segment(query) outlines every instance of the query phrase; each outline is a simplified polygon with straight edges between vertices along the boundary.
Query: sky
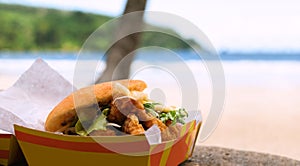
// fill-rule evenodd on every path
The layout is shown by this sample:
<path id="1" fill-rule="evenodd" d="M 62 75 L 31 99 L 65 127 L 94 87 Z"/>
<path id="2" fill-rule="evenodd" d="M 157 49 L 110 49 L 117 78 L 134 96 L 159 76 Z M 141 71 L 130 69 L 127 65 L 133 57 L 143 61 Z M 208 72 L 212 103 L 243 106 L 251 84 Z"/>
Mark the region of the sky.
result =
<path id="1" fill-rule="evenodd" d="M 178 15 L 184 18 L 194 24 L 208 37 L 210 41 L 217 50 L 249 51 L 300 51 L 300 0 L 208 0 L 148 0 L 147 6 L 146 10 L 153 11 L 160 11 Z M 70 10 L 78 10 L 95 13 L 103 14 L 116 17 L 121 15 L 127 0 L 0 0 L 0 2 L 9 3 L 15 3 L 35 6 L 39 6 Z M 182 27 L 174 26 L 170 26 L 179 32 Z M 183 35 L 187 37 L 193 37 L 193 34 L 184 33 Z"/>

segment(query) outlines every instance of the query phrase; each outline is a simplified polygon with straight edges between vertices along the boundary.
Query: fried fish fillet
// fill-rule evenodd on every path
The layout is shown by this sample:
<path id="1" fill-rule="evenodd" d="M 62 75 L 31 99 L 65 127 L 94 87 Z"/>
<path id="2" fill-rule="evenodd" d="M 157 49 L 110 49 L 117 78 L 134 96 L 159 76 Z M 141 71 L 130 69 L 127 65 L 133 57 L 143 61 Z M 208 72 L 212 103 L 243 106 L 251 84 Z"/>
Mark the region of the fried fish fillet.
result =
<path id="1" fill-rule="evenodd" d="M 135 113 L 142 112 L 144 111 L 144 107 L 143 104 L 136 100 L 128 96 L 117 97 L 113 102 L 112 100 L 110 112 L 107 118 L 108 121 L 111 122 L 121 125 L 123 124 L 126 118 L 129 113 Z M 140 117 L 139 119 L 141 120 Z"/>
<path id="2" fill-rule="evenodd" d="M 162 132 L 163 131 L 168 127 L 162 122 L 162 121 L 157 118 L 153 117 L 152 119 L 147 121 L 143 122 L 143 124 L 147 130 L 149 128 L 153 125 L 156 124 Z"/>
<path id="3" fill-rule="evenodd" d="M 132 135 L 136 135 L 144 133 L 145 131 L 142 125 L 138 123 L 140 122 L 139 121 L 136 115 L 132 114 L 129 114 L 123 125 L 123 130 L 124 132 Z"/>

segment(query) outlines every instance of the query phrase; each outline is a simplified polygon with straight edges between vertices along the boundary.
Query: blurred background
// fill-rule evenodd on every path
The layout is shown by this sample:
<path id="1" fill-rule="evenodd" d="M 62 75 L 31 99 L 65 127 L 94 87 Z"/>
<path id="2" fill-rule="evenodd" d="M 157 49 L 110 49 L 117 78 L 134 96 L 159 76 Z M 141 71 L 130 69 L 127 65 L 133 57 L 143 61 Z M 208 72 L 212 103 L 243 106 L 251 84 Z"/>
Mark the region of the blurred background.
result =
<path id="1" fill-rule="evenodd" d="M 296 0 L 247 0 L 243 1 L 231 0 L 224 1 L 218 0 L 205 1 L 179 0 L 146 0 L 145 11 L 161 11 L 177 15 L 196 25 L 208 38 L 220 56 L 224 70 L 226 89 L 226 102 L 221 120 L 213 134 L 205 141 L 198 141 L 198 145 L 227 147 L 237 149 L 255 151 L 281 155 L 300 160 L 300 124 L 300 71 L 300 2 Z M 0 0 L 0 89 L 4 90 L 10 87 L 25 70 L 29 68 L 36 58 L 40 57 L 72 83 L 77 55 L 87 38 L 100 26 L 106 22 L 123 14 L 127 1 L 123 0 L 106 1 L 102 0 L 67 0 L 63 1 L 55 0 Z M 193 58 L 189 47 L 180 41 L 171 39 L 166 36 L 161 37 L 154 33 L 148 33 L 141 36 L 140 46 L 156 45 L 173 50 L 184 58 L 197 80 L 200 99 L 200 108 L 205 119 L 209 111 L 212 98 L 209 76 L 201 64 L 201 60 Z M 175 33 L 194 44 L 198 42 L 192 31 L 184 30 L 185 25 L 172 23 L 164 21 L 158 22 L 144 16 L 145 23 Z M 167 61 L 162 58 L 163 53 L 146 51 L 138 53 L 133 64 L 156 60 Z M 169 79 L 166 75 L 157 73 L 153 74 L 147 79 L 157 81 Z M 169 97 L 170 103 L 179 100 L 175 97 L 177 93 L 173 91 L 173 97 Z M 109 42 L 99 39 L 99 43 L 105 48 Z M 166 94 L 172 93 L 173 87 L 166 87 Z M 98 57 L 87 57 L 88 60 L 94 60 Z"/>

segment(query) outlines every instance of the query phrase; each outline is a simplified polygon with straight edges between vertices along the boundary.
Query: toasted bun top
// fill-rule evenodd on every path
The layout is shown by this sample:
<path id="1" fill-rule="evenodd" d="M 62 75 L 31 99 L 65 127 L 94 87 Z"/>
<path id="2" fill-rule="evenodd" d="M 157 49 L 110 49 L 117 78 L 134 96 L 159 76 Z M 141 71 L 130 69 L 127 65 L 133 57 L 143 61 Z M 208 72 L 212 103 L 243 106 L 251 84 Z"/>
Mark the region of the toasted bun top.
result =
<path id="1" fill-rule="evenodd" d="M 117 81 L 107 82 L 94 85 L 83 88 L 76 91 L 72 93 L 61 101 L 58 105 L 55 106 L 53 110 L 49 114 L 45 123 L 45 130 L 54 132 L 57 131 L 63 132 L 65 130 L 72 124 L 76 117 L 76 112 L 75 108 L 86 107 L 98 103 L 105 105 L 109 104 L 113 99 L 113 94 L 115 91 L 114 85 L 117 83 L 121 84 L 129 89 L 129 91 L 143 91 L 147 86 L 145 82 L 140 80 L 119 80 Z"/>

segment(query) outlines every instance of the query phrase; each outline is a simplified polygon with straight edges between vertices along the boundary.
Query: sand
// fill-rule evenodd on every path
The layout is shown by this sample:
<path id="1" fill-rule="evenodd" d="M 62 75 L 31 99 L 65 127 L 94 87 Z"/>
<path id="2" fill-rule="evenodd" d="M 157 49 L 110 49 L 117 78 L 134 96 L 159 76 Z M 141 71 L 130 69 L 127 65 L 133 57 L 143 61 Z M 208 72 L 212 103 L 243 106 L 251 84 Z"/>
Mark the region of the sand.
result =
<path id="1" fill-rule="evenodd" d="M 222 117 L 216 129 L 210 137 L 206 141 L 202 142 L 198 141 L 198 145 L 215 146 L 268 153 L 289 157 L 295 159 L 300 160 L 300 124 L 300 87 L 287 87 L 281 88 L 253 86 L 227 86 L 226 105 Z M 206 106 L 203 111 L 205 111 L 210 107 Z"/>

